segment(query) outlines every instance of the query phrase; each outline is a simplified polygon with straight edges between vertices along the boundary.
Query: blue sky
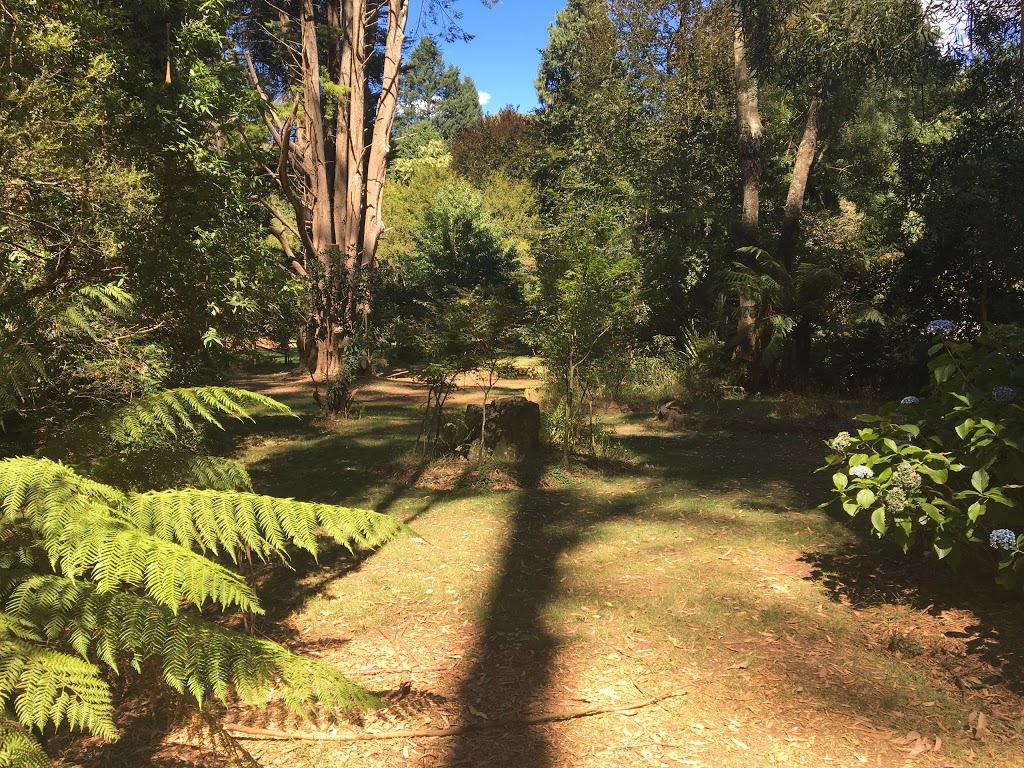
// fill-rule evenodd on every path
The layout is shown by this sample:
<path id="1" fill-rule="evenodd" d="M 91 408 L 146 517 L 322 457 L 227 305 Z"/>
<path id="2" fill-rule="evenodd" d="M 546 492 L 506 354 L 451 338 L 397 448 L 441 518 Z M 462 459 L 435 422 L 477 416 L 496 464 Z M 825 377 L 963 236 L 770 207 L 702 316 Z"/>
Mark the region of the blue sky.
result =
<path id="1" fill-rule="evenodd" d="M 436 38 L 443 51 L 445 61 L 458 67 L 462 74 L 472 77 L 477 88 L 487 102 L 484 106 L 485 113 L 493 113 L 510 104 L 526 113 L 538 105 L 534 84 L 540 57 L 539 51 L 547 44 L 549 25 L 553 23 L 555 14 L 565 6 L 566 0 L 502 0 L 489 10 L 478 0 L 459 0 L 457 7 L 464 14 L 460 25 L 475 38 L 467 43 L 448 43 Z M 420 9 L 428 0 L 412 0 L 407 31 L 409 40 L 415 41 L 423 34 L 431 33 L 424 18 L 420 21 Z"/>

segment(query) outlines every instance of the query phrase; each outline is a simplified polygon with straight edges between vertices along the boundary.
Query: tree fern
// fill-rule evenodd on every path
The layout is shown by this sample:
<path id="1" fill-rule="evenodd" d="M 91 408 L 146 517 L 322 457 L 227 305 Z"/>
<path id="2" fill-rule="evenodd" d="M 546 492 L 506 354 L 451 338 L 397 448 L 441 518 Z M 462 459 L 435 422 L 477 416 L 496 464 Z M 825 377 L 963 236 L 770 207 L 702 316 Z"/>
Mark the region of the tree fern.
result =
<path id="1" fill-rule="evenodd" d="M 98 337 L 97 328 L 107 323 L 111 317 L 119 317 L 125 315 L 134 304 L 134 298 L 117 283 L 83 285 L 63 302 L 51 319 L 50 333 L 56 335 L 81 335 L 94 339 Z"/>
<path id="2" fill-rule="evenodd" d="M 129 498 L 115 489 L 81 477 L 63 465 L 44 459 L 22 457 L 0 461 L 0 511 L 7 520 L 23 517 L 28 525 L 40 535 L 40 542 L 52 568 L 71 577 L 90 576 L 102 590 L 116 590 L 124 583 L 139 585 L 155 600 L 175 611 L 184 599 L 200 605 L 211 599 L 222 607 L 236 606 L 247 611 L 261 611 L 257 599 L 241 576 L 193 552 L 133 526 L 128 513 Z"/>
<path id="3" fill-rule="evenodd" d="M 53 768 L 53 763 L 46 754 L 37 740 L 16 723 L 9 721 L 0 720 L 0 768 Z"/>
<path id="4" fill-rule="evenodd" d="M 0 721 L 0 765 L 47 765 L 32 735 L 41 728 L 64 726 L 115 739 L 110 691 L 98 664 L 116 670 L 126 660 L 137 668 L 150 659 L 160 662 L 166 683 L 200 702 L 211 696 L 226 700 L 232 690 L 251 703 L 265 703 L 272 693 L 295 711 L 306 715 L 316 704 L 328 707 L 375 706 L 377 700 L 335 670 L 300 657 L 269 641 L 242 635 L 203 618 L 190 607 L 208 604 L 260 613 L 259 600 L 239 574 L 205 557 L 225 552 L 236 561 L 242 550 L 265 560 L 273 556 L 286 558 L 290 544 L 317 555 L 321 533 L 351 548 L 378 546 L 406 528 L 398 520 L 374 512 L 264 496 L 249 492 L 190 488 L 140 492 L 125 490 L 85 476 L 66 464 L 39 456 L 0 460 L 0 701 L 6 714 Z M 227 415 L 244 419 L 255 406 L 289 412 L 273 401 L 237 389 L 179 390 L 141 400 L 114 414 L 105 424 L 123 441 L 143 440 L 151 433 L 175 436 Z M 193 473 L 212 483 L 233 482 L 248 487 L 248 475 L 230 460 L 197 458 Z M 158 462 L 162 448 L 136 452 Z M 94 460 L 90 467 L 103 471 L 103 460 Z"/>
<path id="5" fill-rule="evenodd" d="M 20 409 L 28 399 L 31 389 L 46 375 L 38 354 L 29 346 L 0 334 L 0 428 L 4 414 Z"/>
<path id="6" fill-rule="evenodd" d="M 311 503 L 254 494 L 187 489 L 131 494 L 126 501 L 134 525 L 163 539 L 214 553 L 225 552 L 234 559 L 243 548 L 265 560 L 272 554 L 286 556 L 285 545 L 290 542 L 314 555 L 318 554 L 317 531 L 323 531 L 352 551 L 354 547 L 375 548 L 406 529 L 404 525 L 391 516 L 338 506 Z"/>
<path id="7" fill-rule="evenodd" d="M 288 407 L 271 398 L 241 389 L 226 387 L 200 387 L 171 389 L 141 398 L 117 410 L 106 420 L 105 427 L 111 439 L 119 443 L 152 440 L 154 436 L 165 434 L 176 436 L 185 431 L 196 432 L 203 423 L 223 427 L 217 417 L 224 416 L 239 419 L 250 419 L 254 409 L 294 415 Z"/>
<path id="8" fill-rule="evenodd" d="M 71 646 L 84 660 L 94 658 L 117 670 L 120 656 L 128 651 L 136 668 L 151 657 L 160 659 L 165 681 L 180 692 L 188 693 L 201 702 L 209 694 L 224 700 L 231 689 L 251 704 L 265 704 L 272 687 L 289 707 L 301 714 L 318 703 L 329 708 L 344 706 L 374 707 L 378 701 L 332 668 L 295 655 L 273 642 L 243 635 L 186 612 L 176 613 L 140 596 L 125 592 L 103 593 L 93 584 L 57 576 L 34 576 L 8 587 L 10 614 L 37 627 L 49 642 L 66 636 Z"/>

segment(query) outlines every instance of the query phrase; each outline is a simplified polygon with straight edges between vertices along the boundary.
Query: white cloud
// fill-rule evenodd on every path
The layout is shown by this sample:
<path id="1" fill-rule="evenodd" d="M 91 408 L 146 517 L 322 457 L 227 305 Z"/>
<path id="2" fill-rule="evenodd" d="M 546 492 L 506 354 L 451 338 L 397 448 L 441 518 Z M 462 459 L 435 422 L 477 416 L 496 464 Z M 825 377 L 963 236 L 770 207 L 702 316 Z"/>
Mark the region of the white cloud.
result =
<path id="1" fill-rule="evenodd" d="M 479 102 L 481 106 L 486 106 L 490 101 L 492 97 L 492 94 L 486 92 L 478 92 Z"/>

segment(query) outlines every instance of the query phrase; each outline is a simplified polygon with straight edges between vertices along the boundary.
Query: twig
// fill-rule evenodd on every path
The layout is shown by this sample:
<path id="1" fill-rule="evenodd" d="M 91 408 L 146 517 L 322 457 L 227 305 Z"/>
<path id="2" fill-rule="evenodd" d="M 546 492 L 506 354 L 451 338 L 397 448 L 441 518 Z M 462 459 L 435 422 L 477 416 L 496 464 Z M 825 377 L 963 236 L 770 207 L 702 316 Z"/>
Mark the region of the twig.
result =
<path id="1" fill-rule="evenodd" d="M 613 707 L 596 707 L 523 716 L 515 718 L 482 722 L 472 722 L 449 728 L 409 731 L 395 731 L 383 733 L 336 734 L 292 732 L 252 727 L 229 723 L 222 724 L 226 731 L 260 739 L 347 742 L 415 738 L 436 738 L 456 736 L 473 731 L 488 730 L 563 721 L 596 715 L 630 711 L 646 707 L 672 697 L 686 695 L 686 690 L 677 690 L 641 701 Z"/>

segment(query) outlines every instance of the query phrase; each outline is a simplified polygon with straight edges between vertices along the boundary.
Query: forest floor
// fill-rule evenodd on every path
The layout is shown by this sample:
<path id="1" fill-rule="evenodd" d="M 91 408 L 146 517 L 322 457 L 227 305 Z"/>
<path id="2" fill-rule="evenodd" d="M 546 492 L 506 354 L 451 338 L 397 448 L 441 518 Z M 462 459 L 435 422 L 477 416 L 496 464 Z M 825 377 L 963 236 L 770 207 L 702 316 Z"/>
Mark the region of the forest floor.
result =
<path id="1" fill-rule="evenodd" d="M 607 419 L 614 436 L 614 458 L 576 462 L 565 472 L 554 455 L 518 465 L 418 461 L 413 453 L 423 386 L 400 373 L 366 383 L 359 393 L 360 419 L 327 422 L 314 415 L 307 381 L 284 372 L 249 377 L 241 384 L 280 398 L 302 413 L 300 420 L 274 416 L 231 435 L 260 492 L 375 509 L 406 519 L 417 533 L 357 559 L 340 550 L 264 572 L 260 590 L 268 610 L 257 627 L 262 634 L 341 670 L 380 696 L 385 708 L 348 721 L 302 720 L 278 711 L 230 707 L 224 720 L 249 728 L 331 736 L 456 729 L 455 734 L 351 742 L 246 738 L 244 746 L 265 766 L 358 768 L 585 768 L 629 766 L 1022 766 L 1024 756 L 1024 601 L 973 580 L 890 554 L 877 540 L 816 506 L 828 497 L 827 478 L 812 471 L 823 461 L 822 439 L 835 433 L 819 422 L 745 420 L 742 402 L 726 402 L 731 417 L 673 429 L 643 413 L 619 413 Z M 167 718 L 159 737 L 132 738 L 132 725 L 120 745 L 80 757 L 79 765 L 221 766 L 223 759 Z M 631 710 L 532 724 L 514 722 L 526 716 L 632 706 Z M 467 387 L 450 403 L 453 415 L 481 396 Z M 523 392 L 535 381 L 502 382 L 492 396 Z"/>

